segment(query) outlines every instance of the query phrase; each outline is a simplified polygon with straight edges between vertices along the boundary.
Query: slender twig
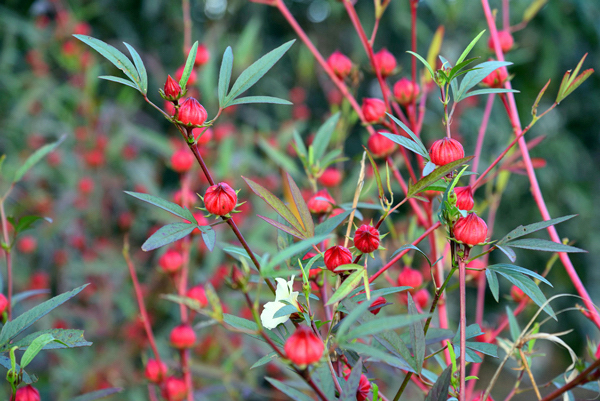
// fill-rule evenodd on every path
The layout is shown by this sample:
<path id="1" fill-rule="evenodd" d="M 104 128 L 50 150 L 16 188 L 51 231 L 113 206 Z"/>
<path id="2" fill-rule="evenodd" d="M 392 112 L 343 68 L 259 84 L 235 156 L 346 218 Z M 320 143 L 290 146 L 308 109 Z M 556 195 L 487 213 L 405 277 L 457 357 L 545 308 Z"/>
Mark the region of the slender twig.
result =
<path id="1" fill-rule="evenodd" d="M 6 245 L 6 249 L 4 249 L 5 257 L 7 265 L 7 315 L 9 322 L 12 318 L 12 294 L 13 290 L 12 267 L 12 245 L 10 242 L 8 230 L 8 223 L 5 211 L 4 204 L 6 198 L 10 191 L 10 188 L 5 195 L 0 199 L 0 217 L 1 219 L 4 243 Z"/>
<path id="2" fill-rule="evenodd" d="M 527 372 L 529 377 L 532 384 L 538 400 L 541 400 L 542 398 L 535 380 L 528 363 L 525 355 L 522 350 L 522 348 L 519 348 L 519 354 L 520 356 L 525 369 Z"/>
<path id="3" fill-rule="evenodd" d="M 192 25 L 190 9 L 190 0 L 182 0 L 183 23 L 184 33 L 184 47 L 183 51 L 186 56 L 191 47 L 192 39 Z"/>
<path id="4" fill-rule="evenodd" d="M 493 105 L 494 99 L 494 94 L 489 94 L 487 100 L 479 131 L 475 150 L 474 155 L 472 172 L 477 173 L 478 168 L 480 160 L 481 153 L 483 142 L 487 128 L 487 126 Z M 470 185 L 473 186 L 477 175 L 472 175 L 470 178 Z"/>
<path id="5" fill-rule="evenodd" d="M 592 372 L 600 366 L 600 359 L 598 359 L 582 372 L 573 380 L 544 397 L 541 401 L 551 401 L 556 399 L 566 392 L 579 385 L 591 381 L 588 377 Z"/>

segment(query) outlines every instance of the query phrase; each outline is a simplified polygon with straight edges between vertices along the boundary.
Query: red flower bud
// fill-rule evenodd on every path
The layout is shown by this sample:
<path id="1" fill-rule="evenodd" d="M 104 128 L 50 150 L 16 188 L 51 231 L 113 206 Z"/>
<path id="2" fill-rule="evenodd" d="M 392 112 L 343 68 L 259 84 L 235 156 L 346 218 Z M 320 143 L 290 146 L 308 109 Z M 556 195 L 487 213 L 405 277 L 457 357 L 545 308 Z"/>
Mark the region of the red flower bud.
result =
<path id="1" fill-rule="evenodd" d="M 189 78 L 187 82 L 186 87 L 193 86 L 197 81 L 197 75 L 196 71 L 192 68 Z M 185 65 L 183 65 L 177 69 L 176 73 L 176 77 L 177 81 L 180 81 L 183 75 L 184 69 L 185 69 Z"/>
<path id="2" fill-rule="evenodd" d="M 237 202 L 237 193 L 226 183 L 222 182 L 212 186 L 207 189 L 204 197 L 204 201 L 206 209 L 209 213 L 219 216 L 225 216 L 235 209 Z"/>
<path id="3" fill-rule="evenodd" d="M 459 241 L 467 245 L 472 246 L 485 242 L 487 235 L 487 226 L 485 222 L 474 213 L 470 213 L 467 217 L 460 217 L 456 222 L 454 226 L 454 238 Z"/>
<path id="4" fill-rule="evenodd" d="M 374 227 L 369 225 L 363 225 L 356 230 L 354 238 L 354 245 L 360 252 L 368 254 L 374 251 L 379 248 L 380 240 L 380 234 L 378 230 Z"/>
<path id="5" fill-rule="evenodd" d="M 340 52 L 338 51 L 333 52 L 327 60 L 327 65 L 331 68 L 337 77 L 343 80 L 345 78 L 350 74 L 352 68 L 352 64 L 351 60 Z"/>
<path id="6" fill-rule="evenodd" d="M 181 90 L 182 90 L 178 82 L 173 79 L 169 74 L 168 77 L 164 85 L 164 93 L 166 98 L 170 100 L 174 100 L 179 98 L 181 95 Z"/>
<path id="7" fill-rule="evenodd" d="M 510 292 L 511 296 L 514 301 L 519 303 L 524 300 L 528 299 L 528 297 L 520 288 L 515 285 L 513 285 Z"/>
<path id="8" fill-rule="evenodd" d="M 366 400 L 371 389 L 371 384 L 367 377 L 363 374 L 362 374 L 360 378 L 359 385 L 357 391 L 356 397 L 357 401 L 364 401 Z"/>
<path id="9" fill-rule="evenodd" d="M 174 377 L 168 377 L 162 387 L 161 392 L 162 396 L 168 401 L 182 401 L 186 398 L 187 394 L 187 387 L 184 380 Z"/>
<path id="10" fill-rule="evenodd" d="M 375 64 L 378 68 L 380 73 L 384 78 L 392 74 L 396 67 L 397 63 L 395 58 L 385 47 L 378 52 L 374 56 Z"/>
<path id="11" fill-rule="evenodd" d="M 454 190 L 457 198 L 456 207 L 461 210 L 468 211 L 472 209 L 474 205 L 474 202 L 472 190 L 470 186 L 463 187 L 455 187 Z"/>
<path id="12" fill-rule="evenodd" d="M 509 31 L 498 31 L 498 38 L 503 54 L 511 50 L 514 44 L 514 39 Z M 488 40 L 488 46 L 491 51 L 495 51 L 493 39 L 491 36 Z"/>
<path id="13" fill-rule="evenodd" d="M 381 308 L 382 307 L 374 308 L 377 306 L 383 305 L 387 303 L 386 299 L 382 296 L 380 296 L 371 304 L 370 308 L 370 312 L 374 315 L 376 315 L 380 312 Z"/>
<path id="14" fill-rule="evenodd" d="M 199 44 L 198 48 L 197 46 L 197 51 L 194 65 L 197 67 L 201 66 L 205 64 L 209 61 L 210 57 L 210 53 L 204 44 Z"/>
<path id="15" fill-rule="evenodd" d="M 324 257 L 324 262 L 328 270 L 335 272 L 335 269 L 339 266 L 352 263 L 352 255 L 350 251 L 345 247 L 336 245 L 330 248 L 325 252 Z"/>
<path id="16" fill-rule="evenodd" d="M 179 349 L 183 349 L 190 348 L 196 343 L 197 337 L 195 332 L 191 326 L 186 324 L 184 324 L 174 327 L 170 334 L 170 342 L 173 347 Z"/>
<path id="17" fill-rule="evenodd" d="M 285 341 L 284 349 L 286 356 L 296 365 L 302 368 L 317 362 L 321 359 L 324 349 L 324 344 L 318 337 L 308 326 L 300 325 L 292 335 Z"/>
<path id="18" fill-rule="evenodd" d="M 307 203 L 307 205 L 310 211 L 315 214 L 322 214 L 329 213 L 333 208 L 334 200 L 326 189 L 323 189 L 311 196 Z"/>
<path id="19" fill-rule="evenodd" d="M 0 316 L 6 310 L 8 305 L 8 301 L 6 297 L 4 296 L 5 295 L 0 293 Z"/>
<path id="20" fill-rule="evenodd" d="M 384 102 L 380 99 L 374 98 L 364 98 L 363 100 L 362 109 L 366 122 L 371 123 L 376 123 L 382 120 L 385 116 L 386 110 L 386 106 Z"/>
<path id="21" fill-rule="evenodd" d="M 421 286 L 423 282 L 423 278 L 422 273 L 407 266 L 406 266 L 399 275 L 397 280 L 399 286 L 407 286 L 412 287 L 411 293 L 415 292 L 417 288 Z"/>
<path id="22" fill-rule="evenodd" d="M 476 337 L 477 341 L 482 342 L 493 344 L 497 341 L 495 337 L 494 332 L 490 327 L 482 327 L 483 334 L 480 335 Z"/>
<path id="23" fill-rule="evenodd" d="M 320 184 L 326 187 L 335 187 L 341 183 L 343 176 L 341 172 L 337 169 L 332 167 L 328 167 L 319 178 L 318 181 Z"/>
<path id="24" fill-rule="evenodd" d="M 367 145 L 372 155 L 379 158 L 383 158 L 388 156 L 394 152 L 397 148 L 397 144 L 383 135 L 377 133 L 370 136 L 368 140 Z"/>
<path id="25" fill-rule="evenodd" d="M 504 84 L 508 78 L 508 74 L 504 66 L 492 71 L 492 72 L 480 82 L 484 85 L 493 88 L 503 88 Z"/>
<path id="26" fill-rule="evenodd" d="M 195 162 L 195 158 L 193 154 L 187 148 L 182 148 L 175 151 L 172 155 L 170 160 L 171 166 L 173 170 L 179 173 L 184 173 L 190 170 L 193 166 Z"/>
<path id="27" fill-rule="evenodd" d="M 208 301 L 206 295 L 204 287 L 202 285 L 198 285 L 191 288 L 187 291 L 186 296 L 195 300 L 197 300 L 202 308 L 206 307 L 208 305 Z"/>
<path id="28" fill-rule="evenodd" d="M 190 97 L 184 100 L 179 109 L 177 117 L 178 121 L 185 125 L 202 125 L 206 121 L 207 117 L 207 113 L 203 106 L 194 98 Z"/>
<path id="29" fill-rule="evenodd" d="M 154 359 L 149 359 L 146 365 L 144 373 L 145 377 L 150 381 L 154 383 L 160 383 L 166 375 L 168 369 L 166 364 L 161 361 L 160 363 Z"/>
<path id="30" fill-rule="evenodd" d="M 175 250 L 169 249 L 160 257 L 158 263 L 162 270 L 166 273 L 170 274 L 175 273 L 180 269 L 183 264 L 183 258 L 181 254 Z"/>
<path id="31" fill-rule="evenodd" d="M 406 106 L 416 100 L 420 93 L 420 89 L 417 83 L 413 85 L 412 81 L 406 78 L 403 78 L 396 82 L 393 88 L 393 93 L 396 100 L 401 106 Z"/>
<path id="32" fill-rule="evenodd" d="M 464 150 L 462 145 L 457 140 L 446 137 L 442 139 L 436 140 L 431 147 L 429 153 L 431 162 L 438 166 L 443 166 L 464 157 Z"/>
<path id="33" fill-rule="evenodd" d="M 18 401 L 40 401 L 40 398 L 39 391 L 36 389 L 31 385 L 27 385 L 18 389 L 17 388 L 15 400 Z"/>
<path id="34" fill-rule="evenodd" d="M 483 401 L 484 393 L 485 392 L 482 392 L 478 394 L 473 398 L 473 401 Z M 494 401 L 492 397 L 490 396 L 489 396 L 484 400 L 487 401 Z"/>
<path id="35" fill-rule="evenodd" d="M 83 195 L 89 195 L 94 189 L 94 181 L 91 177 L 87 176 L 86 177 L 82 177 L 79 181 L 78 186 L 79 192 Z"/>

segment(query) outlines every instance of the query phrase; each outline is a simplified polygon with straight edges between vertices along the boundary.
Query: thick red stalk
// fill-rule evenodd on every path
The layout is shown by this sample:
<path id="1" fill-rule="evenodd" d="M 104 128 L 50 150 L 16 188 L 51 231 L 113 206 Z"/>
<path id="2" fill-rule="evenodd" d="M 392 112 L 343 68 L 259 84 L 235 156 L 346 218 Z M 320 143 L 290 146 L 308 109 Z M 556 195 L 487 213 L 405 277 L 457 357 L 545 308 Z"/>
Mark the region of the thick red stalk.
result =
<path id="1" fill-rule="evenodd" d="M 551 218 L 544 200 L 527 147 L 526 141 L 521 137 L 518 141 L 522 154 L 523 159 L 530 182 L 533 196 L 544 220 L 550 220 Z M 589 310 L 592 321 L 600 328 L 600 317 L 587 291 L 577 273 L 567 253 L 559 253 L 559 256 L 576 290 L 583 299 L 587 309 Z M 488 0 L 481 0 L 485 16 L 494 42 L 494 47 L 498 61 L 504 61 L 504 56 L 500 44 L 498 33 Z M 517 136 L 521 133 L 522 130 L 513 93 L 506 93 L 509 106 L 508 114 Z M 554 242 L 561 243 L 561 240 L 554 225 L 548 228 L 549 235 Z M 510 80 L 505 83 L 507 89 L 511 89 Z"/>
<path id="2" fill-rule="evenodd" d="M 481 153 L 482 147 L 483 142 L 487 128 L 487 126 L 493 105 L 494 101 L 494 94 L 489 94 L 484 111 L 480 128 L 478 133 L 478 137 L 474 154 L 473 165 L 472 171 L 477 173 L 480 160 Z M 476 175 L 471 175 L 470 180 L 470 184 L 472 187 L 476 179 Z"/>
<path id="3" fill-rule="evenodd" d="M 465 263 L 461 258 L 459 261 L 459 289 L 460 297 L 459 295 L 460 309 L 460 319 L 459 323 L 460 327 L 460 359 L 459 370 L 460 384 L 459 401 L 465 401 L 465 397 L 466 359 L 465 361 L 466 353 L 466 287 Z"/>

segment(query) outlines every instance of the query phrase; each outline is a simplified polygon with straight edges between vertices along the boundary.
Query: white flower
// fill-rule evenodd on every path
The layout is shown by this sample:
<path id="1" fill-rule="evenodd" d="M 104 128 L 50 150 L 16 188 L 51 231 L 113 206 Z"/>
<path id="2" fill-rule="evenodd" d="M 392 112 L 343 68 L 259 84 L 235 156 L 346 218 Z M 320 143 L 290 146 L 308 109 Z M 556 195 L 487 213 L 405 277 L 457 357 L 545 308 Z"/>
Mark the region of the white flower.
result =
<path id="1" fill-rule="evenodd" d="M 289 304 L 294 305 L 300 312 L 297 300 L 299 292 L 293 290 L 294 275 L 292 276 L 290 281 L 288 282 L 281 278 L 276 278 L 277 284 L 275 295 L 275 302 L 268 302 L 264 305 L 264 309 L 261 315 L 261 321 L 263 326 L 270 330 L 285 322 L 289 319 L 290 314 L 275 318 L 274 316 L 277 311 Z M 287 303 L 281 302 L 286 301 Z"/>

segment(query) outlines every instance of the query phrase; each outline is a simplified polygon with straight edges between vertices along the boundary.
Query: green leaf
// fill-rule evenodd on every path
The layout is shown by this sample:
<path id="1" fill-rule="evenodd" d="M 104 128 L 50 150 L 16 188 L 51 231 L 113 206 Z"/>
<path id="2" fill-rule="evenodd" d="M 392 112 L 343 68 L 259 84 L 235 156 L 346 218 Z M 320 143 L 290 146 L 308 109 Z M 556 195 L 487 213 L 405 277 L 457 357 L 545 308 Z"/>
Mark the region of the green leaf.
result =
<path id="1" fill-rule="evenodd" d="M 123 391 L 123 389 L 118 387 L 103 389 L 87 393 L 76 397 L 71 399 L 70 401 L 92 401 L 108 397 L 115 394 L 119 393 Z"/>
<path id="2" fill-rule="evenodd" d="M 102 41 L 92 37 L 83 35 L 72 35 L 94 49 L 119 69 L 124 72 L 127 77 L 137 85 L 136 89 L 141 90 L 141 83 L 140 78 L 136 69 L 129 59 L 121 52 L 114 47 Z"/>
<path id="3" fill-rule="evenodd" d="M 314 152 L 313 156 L 315 161 L 320 161 L 324 155 L 327 148 L 330 142 L 331 137 L 338 123 L 340 116 L 340 112 L 337 112 L 327 119 L 325 123 L 321 125 L 317 132 L 311 145 Z"/>
<path id="4" fill-rule="evenodd" d="M 491 292 L 497 302 L 499 301 L 499 285 L 496 273 L 492 270 L 488 269 L 485 271 L 487 282 Z"/>
<path id="5" fill-rule="evenodd" d="M 516 255 L 513 249 L 512 249 L 507 246 L 503 246 L 496 244 L 495 243 L 495 247 L 501 251 L 508 257 L 510 261 L 514 263 L 516 260 Z"/>
<path id="6" fill-rule="evenodd" d="M 392 120 L 406 132 L 417 145 L 421 152 L 417 152 L 427 160 L 429 160 L 429 154 L 426 148 L 422 142 L 412 131 L 412 130 L 401 121 L 391 114 L 390 113 L 386 113 Z"/>
<path id="7" fill-rule="evenodd" d="M 196 41 L 189 52 L 181 78 L 179 84 L 183 91 L 185 91 L 188 81 L 194 67 L 197 51 L 198 45 L 198 41 Z"/>
<path id="8" fill-rule="evenodd" d="M 388 330 L 393 330 L 411 325 L 415 322 L 422 320 L 429 316 L 425 314 L 419 315 L 398 315 L 390 317 L 388 316 L 376 318 L 369 322 L 361 324 L 349 332 L 346 337 L 352 339 L 376 334 Z"/>
<path id="9" fill-rule="evenodd" d="M 329 300 L 326 305 L 331 305 L 342 300 L 344 298 L 359 284 L 362 278 L 362 270 L 357 270 L 347 277 L 337 290 L 333 294 Z"/>
<path id="10" fill-rule="evenodd" d="M 147 72 L 143 62 L 137 51 L 133 47 L 128 44 L 124 42 L 125 45 L 128 49 L 133 59 L 135 66 L 140 78 L 140 90 L 143 94 L 147 94 L 148 86 L 148 81 Z"/>
<path id="11" fill-rule="evenodd" d="M 457 102 L 463 99 L 468 90 L 475 86 L 495 70 L 499 68 L 507 66 L 512 64 L 511 62 L 501 61 L 489 61 L 478 64 L 476 67 L 478 69 L 468 72 L 461 81 L 459 88 L 455 101 Z"/>
<path id="12" fill-rule="evenodd" d="M 341 382 L 342 392 L 341 396 L 340 401 L 355 401 L 357 398 L 357 393 L 358 387 L 360 383 L 360 379 L 362 374 L 362 368 L 363 366 L 362 361 L 360 358 L 357 362 L 352 368 L 350 375 L 348 376 L 346 380 Z"/>
<path id="13" fill-rule="evenodd" d="M 394 252 L 390 258 L 391 259 L 393 259 L 396 255 L 405 250 L 409 249 L 414 250 L 418 252 L 425 257 L 430 267 L 432 264 L 427 255 L 427 254 L 422 251 L 417 247 L 411 244 L 407 244 L 402 246 Z"/>
<path id="14" fill-rule="evenodd" d="M 346 219 L 351 213 L 353 209 L 349 209 L 337 215 L 326 220 L 320 224 L 315 227 L 315 236 L 320 235 L 325 235 L 330 233 Z"/>
<path id="15" fill-rule="evenodd" d="M 135 192 L 123 191 L 127 194 L 133 197 L 158 207 L 171 213 L 174 215 L 179 217 L 192 223 L 197 223 L 193 215 L 189 210 L 169 201 L 162 199 L 158 197 L 143 193 L 137 193 Z"/>
<path id="16" fill-rule="evenodd" d="M 267 217 L 261 215 L 257 215 L 257 217 L 258 217 L 266 222 L 279 229 L 299 239 L 304 239 L 306 238 L 304 234 L 299 232 L 294 228 L 274 220 Z"/>
<path id="17" fill-rule="evenodd" d="M 58 349 L 91 346 L 91 342 L 85 340 L 83 330 L 67 329 L 50 329 L 30 334 L 4 347 L 2 352 L 6 352 L 11 346 L 17 346 L 21 349 L 28 347 L 37 337 L 43 334 L 49 334 L 56 340 L 61 342 L 55 342 L 47 344 L 43 349 L 45 350 L 50 349 Z"/>
<path id="18" fill-rule="evenodd" d="M 526 276 L 520 273 L 516 273 L 505 271 L 498 271 L 497 273 L 501 275 L 518 287 L 528 296 L 540 307 L 545 303 L 547 299 L 539 288 L 533 280 Z M 554 312 L 549 304 L 542 309 L 547 313 L 553 318 L 556 319 Z"/>
<path id="19" fill-rule="evenodd" d="M 498 348 L 496 345 L 482 342 L 478 342 L 468 341 L 466 343 L 467 349 L 471 349 L 478 352 L 497 358 L 498 358 L 498 356 L 497 352 Z"/>
<path id="20" fill-rule="evenodd" d="M 424 362 L 426 345 L 425 342 L 425 336 L 423 332 L 423 326 L 421 320 L 425 317 L 419 314 L 411 295 L 408 292 L 408 310 L 411 318 L 418 318 L 410 324 L 410 329 L 411 343 L 415 362 L 417 369 L 416 373 L 420 374 Z"/>
<path id="21" fill-rule="evenodd" d="M 520 273 L 533 277 L 539 280 L 552 287 L 552 285 L 547 279 L 535 272 L 531 270 L 518 266 L 510 264 L 493 264 L 495 265 L 490 265 L 486 268 L 493 271 L 498 272 L 504 271 Z"/>
<path id="22" fill-rule="evenodd" d="M 38 336 L 32 341 L 23 354 L 20 362 L 21 368 L 25 368 L 46 345 L 56 340 L 50 333 L 46 333 Z"/>
<path id="23" fill-rule="evenodd" d="M 447 401 L 448 397 L 449 388 L 452 375 L 452 365 L 446 367 L 433 386 L 427 395 L 424 401 Z"/>
<path id="24" fill-rule="evenodd" d="M 407 371 L 414 372 L 414 369 L 408 365 L 406 361 L 391 354 L 369 345 L 356 342 L 358 343 L 347 343 L 340 346 L 344 348 L 364 355 L 368 357 L 372 360 L 377 360 L 392 366 L 407 370 Z"/>
<path id="25" fill-rule="evenodd" d="M 28 215 L 30 216 L 24 216 L 19 219 L 16 225 L 14 228 L 15 233 L 20 233 L 30 228 L 36 222 L 40 220 L 45 220 L 51 223 L 52 221 L 51 219 L 38 216 Z"/>
<path id="26" fill-rule="evenodd" d="M 214 247 L 216 242 L 216 233 L 212 228 L 202 229 L 203 226 L 201 226 L 201 235 L 204 242 L 210 252 L 214 251 Z"/>
<path id="27" fill-rule="evenodd" d="M 150 251 L 169 244 L 181 239 L 188 235 L 198 227 L 196 224 L 182 223 L 173 223 L 164 226 L 159 229 L 150 237 L 145 241 L 141 248 L 144 251 Z"/>
<path id="28" fill-rule="evenodd" d="M 232 73 L 233 63 L 233 55 L 232 50 L 230 46 L 228 46 L 225 51 L 223 55 L 219 76 L 218 83 L 218 92 L 219 106 L 223 109 L 225 106 L 225 100 L 230 83 Z"/>
<path id="29" fill-rule="evenodd" d="M 418 54 L 411 51 L 407 51 L 407 52 L 415 57 L 420 61 L 422 62 L 429 72 L 431 76 L 431 78 L 435 80 L 435 76 L 434 72 L 432 68 L 426 60 Z"/>
<path id="30" fill-rule="evenodd" d="M 294 144 L 295 142 L 297 153 L 298 151 L 299 156 L 304 157 L 302 158 L 307 158 L 308 154 L 307 155 L 307 150 L 303 140 L 297 130 L 294 129 L 293 132 Z"/>
<path id="31" fill-rule="evenodd" d="M 278 358 L 279 357 L 277 353 L 275 352 L 271 352 L 261 358 L 250 367 L 250 370 L 259 367 L 268 363 Z"/>
<path id="32" fill-rule="evenodd" d="M 296 161 L 283 152 L 280 151 L 275 148 L 264 139 L 260 138 L 258 143 L 259 147 L 263 150 L 270 159 L 286 171 L 294 173 L 298 173 L 299 171 L 296 164 Z"/>
<path id="33" fill-rule="evenodd" d="M 292 305 L 285 305 L 275 313 L 273 317 L 276 318 L 287 316 L 294 313 L 298 313 L 298 309 L 296 306 Z"/>
<path id="34" fill-rule="evenodd" d="M 470 161 L 475 156 L 469 156 L 464 158 L 460 159 L 446 165 L 438 167 L 428 175 L 420 180 L 415 184 L 409 183 L 409 187 L 407 195 L 408 198 L 412 197 L 426 190 L 426 188 L 435 183 L 441 178 L 445 176 L 454 170 L 458 167 Z"/>
<path id="35" fill-rule="evenodd" d="M 243 71 L 235 82 L 230 92 L 225 99 L 225 103 L 227 104 L 251 87 L 270 70 L 273 66 L 287 51 L 296 40 L 293 40 L 286 43 L 266 54 Z"/>
<path id="36" fill-rule="evenodd" d="M 463 100 L 471 96 L 474 96 L 488 94 L 512 93 L 519 93 L 519 90 L 500 88 L 487 88 L 485 89 L 481 89 L 472 91 L 467 93 L 462 96 L 460 100 Z"/>
<path id="37" fill-rule="evenodd" d="M 509 306 L 506 306 L 506 311 L 509 324 L 510 333 L 513 341 L 518 341 L 516 340 L 520 337 L 521 330 L 511 309 Z"/>
<path id="38" fill-rule="evenodd" d="M 388 132 L 379 131 L 378 134 L 382 135 L 407 149 L 428 159 L 429 155 L 426 151 L 424 154 L 417 144 L 413 141 L 407 138 L 400 135 L 396 135 Z"/>
<path id="39" fill-rule="evenodd" d="M 223 317 L 224 323 L 236 329 L 241 330 L 246 334 L 250 336 L 259 340 L 264 341 L 263 336 L 253 333 L 258 333 L 258 327 L 255 322 L 239 317 L 225 313 L 224 312 Z M 282 347 L 284 344 L 280 338 L 274 334 L 269 330 L 264 331 L 274 343 Z"/>
<path id="40" fill-rule="evenodd" d="M 496 243 L 500 245 L 512 240 L 546 228 L 560 223 L 568 220 L 578 215 L 569 215 L 565 216 L 524 226 L 521 225 L 511 231 L 507 235 Z"/>
<path id="41" fill-rule="evenodd" d="M 288 187 L 290 191 L 295 205 L 306 233 L 310 237 L 315 235 L 315 229 L 313 220 L 312 216 L 304 199 L 297 185 L 289 173 L 286 172 L 287 181 Z"/>
<path id="42" fill-rule="evenodd" d="M 456 63 L 458 65 L 463 62 L 463 61 L 470 52 L 481 37 L 484 34 L 485 30 L 483 30 L 474 38 L 463 52 L 459 58 Z"/>
<path id="43" fill-rule="evenodd" d="M 261 271 L 264 277 L 272 272 L 275 267 L 294 256 L 299 254 L 303 252 L 312 247 L 312 245 L 317 244 L 323 241 L 328 238 L 327 234 L 311 238 L 295 243 L 287 248 L 276 254 L 272 257 L 268 264 L 265 265 Z M 278 271 L 273 273 L 279 273 Z"/>
<path id="44" fill-rule="evenodd" d="M 85 288 L 89 284 L 86 284 L 71 291 L 61 294 L 34 307 L 13 320 L 6 323 L 0 332 L 0 346 L 3 346 L 16 337 L 20 333 L 25 330 L 38 320 L 62 304 L 76 295 Z"/>
<path id="45" fill-rule="evenodd" d="M 510 246 L 510 247 L 534 250 L 552 252 L 580 253 L 587 253 L 587 251 L 582 249 L 548 240 L 533 238 L 528 239 L 523 239 L 515 240 L 505 243 L 505 246 Z"/>
<path id="46" fill-rule="evenodd" d="M 399 287 L 391 287 L 374 290 L 371 291 L 371 299 L 374 299 L 378 297 L 392 294 L 408 290 L 412 288 L 408 286 L 401 286 Z M 366 300 L 366 294 L 362 293 L 352 297 L 353 301 L 358 302 Z"/>
<path id="47" fill-rule="evenodd" d="M 248 96 L 246 97 L 238 98 L 229 102 L 227 105 L 227 107 L 240 104 L 247 104 L 264 103 L 271 104 L 290 105 L 294 105 L 290 101 L 283 99 L 275 97 L 267 96 Z"/>
<path id="48" fill-rule="evenodd" d="M 330 371 L 326 363 L 322 363 L 314 369 L 311 373 L 311 377 L 315 380 L 315 384 L 320 388 L 326 397 L 331 400 L 335 400 L 335 385 Z"/>
<path id="49" fill-rule="evenodd" d="M 33 375 L 30 376 L 27 372 L 23 370 L 22 373 L 23 374 L 22 378 L 24 383 L 27 384 L 32 384 L 37 381 L 37 376 Z M 11 369 L 11 359 L 5 356 L 0 356 L 0 366 L 2 366 L 9 370 Z M 20 367 L 17 363 L 15 367 L 17 371 L 21 371 Z"/>
<path id="50" fill-rule="evenodd" d="M 269 377 L 264 378 L 275 387 L 286 395 L 292 400 L 297 401 L 313 401 L 312 398 L 280 381 Z"/>
<path id="51" fill-rule="evenodd" d="M 14 184 L 21 180 L 26 173 L 37 163 L 51 152 L 62 143 L 62 141 L 66 138 L 66 134 L 60 137 L 57 141 L 43 146 L 37 150 L 27 158 L 23 165 L 19 167 L 15 174 L 13 181 Z"/>
<path id="52" fill-rule="evenodd" d="M 37 290 L 32 290 L 26 291 L 13 295 L 11 302 L 11 304 L 13 307 L 19 302 L 31 297 L 38 295 L 45 294 L 49 294 L 51 291 L 48 289 L 41 289 Z"/>
<path id="53" fill-rule="evenodd" d="M 478 57 L 474 57 L 469 59 L 468 59 L 456 64 L 451 70 L 449 76 L 449 78 L 452 82 L 455 77 L 460 76 L 459 72 L 465 67 L 474 61 L 480 58 Z M 468 71 L 464 71 L 465 74 Z"/>
<path id="54" fill-rule="evenodd" d="M 561 98 L 557 98 L 557 103 L 559 103 L 563 100 L 582 84 L 594 71 L 593 69 L 588 69 L 583 72 L 573 81 L 572 82 L 565 91 L 560 97 Z"/>
<path id="55" fill-rule="evenodd" d="M 98 78 L 105 80 L 114 82 L 122 84 L 133 88 L 137 90 L 139 90 L 139 89 L 136 85 L 136 84 L 129 80 L 123 78 L 112 76 L 99 76 Z"/>

